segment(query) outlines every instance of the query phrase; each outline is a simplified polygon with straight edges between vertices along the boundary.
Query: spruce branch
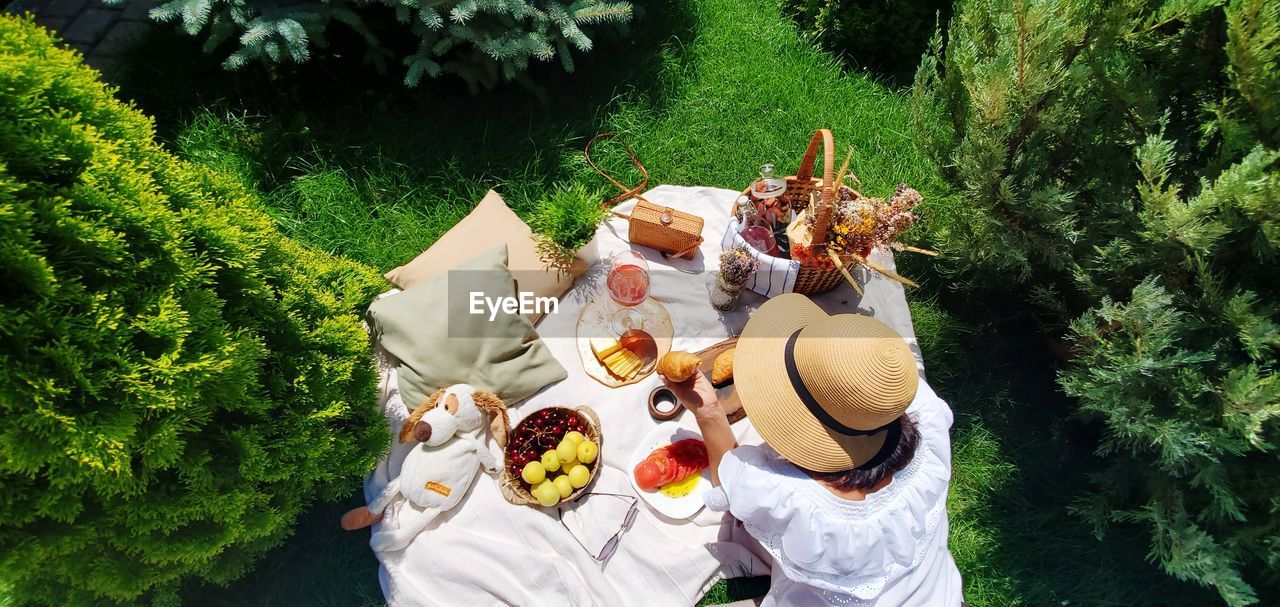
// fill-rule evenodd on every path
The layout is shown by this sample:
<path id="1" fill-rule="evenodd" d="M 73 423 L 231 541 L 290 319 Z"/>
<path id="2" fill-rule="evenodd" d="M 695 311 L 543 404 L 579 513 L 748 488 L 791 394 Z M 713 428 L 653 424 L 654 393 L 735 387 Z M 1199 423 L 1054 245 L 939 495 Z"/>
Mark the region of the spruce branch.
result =
<path id="1" fill-rule="evenodd" d="M 632 18 L 632 6 L 628 3 L 601 3 L 584 7 L 573 11 L 573 17 L 578 23 L 592 25 L 599 24 L 625 22 Z"/>

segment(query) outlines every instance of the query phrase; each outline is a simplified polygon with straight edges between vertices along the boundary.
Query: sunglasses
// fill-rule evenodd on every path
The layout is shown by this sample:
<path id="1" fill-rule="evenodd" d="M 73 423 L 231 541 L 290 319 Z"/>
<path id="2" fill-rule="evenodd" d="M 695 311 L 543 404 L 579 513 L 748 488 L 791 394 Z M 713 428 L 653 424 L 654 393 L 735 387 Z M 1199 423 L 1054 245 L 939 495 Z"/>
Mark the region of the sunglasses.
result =
<path id="1" fill-rule="evenodd" d="M 604 545 L 594 557 L 599 563 L 609 560 L 616 551 L 622 535 L 631 528 L 638 514 L 638 497 L 629 495 L 599 492 L 601 493 L 586 493 L 582 497 L 599 495 L 615 497 L 629 501 L 629 508 L 622 524 L 617 531 Z M 582 548 L 586 552 L 590 555 L 590 551 L 564 522 L 563 516 L 564 512 L 563 508 L 557 508 L 559 519 L 561 524 Z"/>

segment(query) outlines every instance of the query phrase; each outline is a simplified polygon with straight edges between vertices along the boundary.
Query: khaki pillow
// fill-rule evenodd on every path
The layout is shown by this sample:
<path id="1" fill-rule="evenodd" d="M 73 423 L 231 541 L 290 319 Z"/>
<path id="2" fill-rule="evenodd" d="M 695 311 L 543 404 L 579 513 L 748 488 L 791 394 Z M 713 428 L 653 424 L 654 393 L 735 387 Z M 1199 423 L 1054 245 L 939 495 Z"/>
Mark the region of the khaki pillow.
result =
<path id="1" fill-rule="evenodd" d="M 517 296 L 514 283 L 507 267 L 507 250 L 504 244 L 479 257 L 425 282 L 376 301 L 368 309 L 368 321 L 374 337 L 386 351 L 397 359 L 398 382 L 404 402 L 412 410 L 438 389 L 458 383 L 467 383 L 477 388 L 494 392 L 510 404 L 528 397 L 547 385 L 565 378 L 566 372 L 537 335 L 528 319 L 518 314 L 472 314 L 468 301 L 471 292 L 479 292 L 490 298 Z"/>
<path id="2" fill-rule="evenodd" d="M 585 272 L 586 264 L 577 259 L 567 275 L 548 268 L 537 253 L 532 231 L 505 203 L 495 191 L 490 190 L 471 213 L 442 236 L 429 248 L 409 262 L 386 273 L 385 278 L 402 289 L 407 289 L 448 271 L 463 261 L 475 258 L 499 244 L 506 244 L 508 252 L 508 266 L 522 291 L 533 293 L 537 297 L 560 297 L 571 287 L 574 280 Z M 536 324 L 542 315 L 539 311 L 527 315 L 531 323 Z"/>

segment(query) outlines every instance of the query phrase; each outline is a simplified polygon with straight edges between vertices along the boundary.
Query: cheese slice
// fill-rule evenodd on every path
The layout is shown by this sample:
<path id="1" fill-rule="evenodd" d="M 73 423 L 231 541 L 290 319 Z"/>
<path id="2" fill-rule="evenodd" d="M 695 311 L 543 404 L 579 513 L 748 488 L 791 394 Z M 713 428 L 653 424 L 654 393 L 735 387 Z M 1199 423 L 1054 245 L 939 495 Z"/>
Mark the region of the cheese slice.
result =
<path id="1" fill-rule="evenodd" d="M 643 362 L 639 356 L 628 350 L 624 349 L 619 349 L 602 361 L 605 367 L 614 375 L 624 380 L 628 380 L 634 377 L 643 366 Z"/>
<path id="2" fill-rule="evenodd" d="M 620 370 L 626 355 L 626 351 L 620 350 L 621 351 L 615 352 L 601 362 L 608 371 L 616 376 L 622 377 L 621 376 Z"/>
<path id="3" fill-rule="evenodd" d="M 623 361 L 610 370 L 618 377 L 624 379 L 629 379 L 632 377 L 629 372 L 630 367 L 630 363 L 626 361 Z"/>
<path id="4" fill-rule="evenodd" d="M 621 376 L 629 380 L 635 376 L 643 366 L 643 362 L 636 354 L 628 352 L 629 356 L 625 360 L 621 369 Z"/>
<path id="5" fill-rule="evenodd" d="M 594 337 L 590 339 L 590 344 L 593 352 L 597 359 L 603 362 L 607 358 L 621 349 L 620 342 L 616 339 L 608 337 Z"/>
<path id="6" fill-rule="evenodd" d="M 619 349 L 606 357 L 601 361 L 606 367 L 612 370 L 617 368 L 626 358 L 629 353 L 629 351 Z"/>

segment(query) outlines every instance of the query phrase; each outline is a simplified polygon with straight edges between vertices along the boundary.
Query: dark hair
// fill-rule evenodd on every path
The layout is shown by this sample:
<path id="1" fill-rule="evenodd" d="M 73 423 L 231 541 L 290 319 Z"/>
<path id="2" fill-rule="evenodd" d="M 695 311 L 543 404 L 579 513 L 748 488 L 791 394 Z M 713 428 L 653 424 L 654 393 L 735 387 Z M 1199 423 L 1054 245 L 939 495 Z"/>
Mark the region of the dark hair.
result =
<path id="1" fill-rule="evenodd" d="M 919 442 L 919 433 L 915 424 L 908 415 L 904 414 L 894 422 L 897 428 L 891 427 L 887 430 L 889 434 L 883 447 L 871 460 L 861 466 L 847 470 L 832 472 L 820 472 L 804 470 L 810 477 L 841 491 L 870 489 L 889 477 L 905 468 L 913 458 Z"/>

